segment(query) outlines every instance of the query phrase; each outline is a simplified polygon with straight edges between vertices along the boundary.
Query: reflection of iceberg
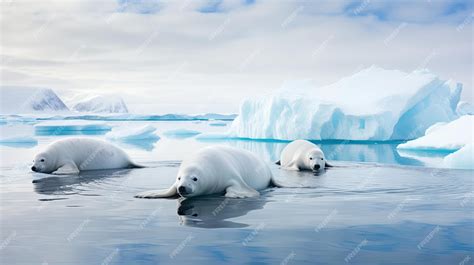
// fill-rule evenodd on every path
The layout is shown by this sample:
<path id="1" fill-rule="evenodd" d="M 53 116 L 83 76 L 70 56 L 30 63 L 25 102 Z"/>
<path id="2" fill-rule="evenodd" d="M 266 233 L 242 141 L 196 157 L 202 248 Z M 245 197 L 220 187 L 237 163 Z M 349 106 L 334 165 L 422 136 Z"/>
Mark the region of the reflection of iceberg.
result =
<path id="1" fill-rule="evenodd" d="M 63 121 L 48 121 L 39 123 L 34 126 L 36 135 L 46 136 L 49 135 L 53 136 L 56 135 L 75 135 L 79 134 L 90 135 L 98 135 L 103 134 L 111 130 L 111 126 L 107 125 L 106 123 L 95 121 L 83 121 L 79 120 L 71 121 L 61 120 Z"/>
<path id="2" fill-rule="evenodd" d="M 423 166 L 430 167 L 443 167 L 443 159 L 446 155 L 448 153 L 442 152 L 418 151 L 408 150 L 402 150 L 398 149 L 400 150 L 396 150 L 400 157 L 404 159 L 410 159 L 414 161 L 419 161 L 419 164 Z"/>
<path id="3" fill-rule="evenodd" d="M 260 139 L 280 139 L 284 140 L 301 139 L 313 139 L 317 140 L 334 139 L 365 140 L 399 140 L 410 139 L 422 135 L 429 126 L 437 122 L 454 120 L 457 116 L 456 108 L 462 89 L 462 85 L 440 79 L 432 73 L 425 71 L 416 71 L 410 74 L 394 70 L 386 70 L 373 66 L 328 86 L 320 88 L 304 87 L 300 85 L 283 90 L 272 95 L 259 98 L 250 98 L 242 102 L 239 115 L 232 124 L 230 132 L 233 137 Z"/>
<path id="4" fill-rule="evenodd" d="M 228 219 L 244 216 L 252 210 L 263 209 L 266 202 L 265 198 L 261 197 L 257 198 L 237 199 L 223 197 L 209 196 L 201 197 L 182 199 L 178 201 L 178 207 L 177 212 L 184 225 L 205 228 L 239 228 L 248 226 L 247 224 L 239 223 L 227 220 Z"/>
<path id="5" fill-rule="evenodd" d="M 130 141 L 149 140 L 153 140 L 155 141 L 161 138 L 156 134 L 156 128 L 150 125 L 146 125 L 141 127 L 121 127 L 113 128 L 113 130 L 105 135 L 106 138 L 111 140 Z"/>
<path id="6" fill-rule="evenodd" d="M 168 137 L 168 138 L 172 138 L 181 139 L 188 138 L 201 134 L 201 132 L 194 130 L 186 129 L 180 128 L 182 129 L 167 130 L 169 131 L 164 132 L 164 135 Z"/>
<path id="7" fill-rule="evenodd" d="M 316 144 L 319 145 L 324 152 L 328 160 L 368 162 L 414 165 L 423 165 L 423 163 L 415 159 L 408 157 L 404 157 L 399 155 L 396 149 L 397 142 L 372 142 L 366 141 L 356 142 L 352 141 L 348 142 L 344 141 L 315 141 Z M 222 143 L 251 151 L 268 162 L 274 162 L 278 160 L 283 149 L 288 143 L 287 141 L 261 140 L 255 140 L 231 138 L 226 138 L 226 135 L 212 134 L 201 134 L 195 138 L 200 141 Z"/>

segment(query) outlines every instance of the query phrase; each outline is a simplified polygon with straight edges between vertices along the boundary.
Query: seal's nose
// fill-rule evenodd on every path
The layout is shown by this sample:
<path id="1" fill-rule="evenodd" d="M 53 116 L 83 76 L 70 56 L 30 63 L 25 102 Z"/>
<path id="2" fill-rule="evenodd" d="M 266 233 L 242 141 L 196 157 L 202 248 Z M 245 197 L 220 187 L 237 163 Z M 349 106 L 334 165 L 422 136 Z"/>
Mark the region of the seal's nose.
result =
<path id="1" fill-rule="evenodd" d="M 186 188 L 183 186 L 182 186 L 178 187 L 179 194 L 180 193 L 186 193 Z"/>
<path id="2" fill-rule="evenodd" d="M 37 167 L 33 166 L 32 165 L 31 170 L 36 172 L 36 168 Z"/>
<path id="3" fill-rule="evenodd" d="M 317 163 L 314 167 L 314 170 L 319 170 L 320 169 L 320 165 L 318 164 Z"/>

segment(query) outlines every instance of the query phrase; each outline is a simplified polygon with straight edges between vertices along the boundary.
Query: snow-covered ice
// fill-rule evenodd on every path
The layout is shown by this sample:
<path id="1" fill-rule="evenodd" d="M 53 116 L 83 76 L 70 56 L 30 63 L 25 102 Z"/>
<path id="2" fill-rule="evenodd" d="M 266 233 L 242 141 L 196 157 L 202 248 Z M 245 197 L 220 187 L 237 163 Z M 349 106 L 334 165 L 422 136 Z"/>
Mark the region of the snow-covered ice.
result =
<path id="1" fill-rule="evenodd" d="M 404 143 L 397 146 L 398 149 L 425 150 L 438 151 L 455 151 L 474 141 L 473 135 L 474 123 L 474 116 L 470 115 L 464 115 L 457 119 L 448 123 L 437 123 L 427 129 L 425 135 L 419 138 Z"/>
<path id="2" fill-rule="evenodd" d="M 125 103 L 121 97 L 114 95 L 109 95 L 105 96 L 101 95 L 98 95 L 90 97 L 81 100 L 75 103 L 72 108 L 73 110 L 81 112 L 102 113 L 128 113 L 128 109 Z"/>
<path id="3" fill-rule="evenodd" d="M 141 140 L 157 140 L 161 138 L 156 134 L 156 128 L 150 125 L 145 125 L 140 127 L 117 127 L 113 128 L 111 132 L 108 132 L 105 136 L 107 139 L 114 140 L 128 141 Z"/>
<path id="4" fill-rule="evenodd" d="M 242 102 L 239 115 L 232 124 L 229 134 L 234 137 L 261 139 L 275 139 L 290 140 L 302 138 L 307 139 L 392 140 L 411 139 L 421 136 L 429 126 L 437 122 L 448 122 L 458 117 L 456 109 L 463 86 L 450 80 L 442 80 L 427 70 L 418 70 L 409 74 L 398 70 L 387 70 L 373 66 L 353 75 L 342 79 L 334 84 L 317 88 L 302 84 L 295 86 L 287 86 L 274 94 L 261 97 L 247 99 Z"/>
<path id="5" fill-rule="evenodd" d="M 444 158 L 444 166 L 449 168 L 466 169 L 474 169 L 474 151 L 473 144 L 469 143 L 457 151 L 451 154 L 450 154 Z"/>
<path id="6" fill-rule="evenodd" d="M 0 86 L 0 113 L 5 114 L 19 114 L 26 113 L 49 112 L 66 112 L 70 110 L 68 108 L 52 89 L 44 88 L 28 87 L 6 86 Z"/>
<path id="7" fill-rule="evenodd" d="M 45 121 L 35 125 L 34 127 L 36 133 L 45 134 L 53 134 L 60 135 L 65 132 L 69 132 L 74 131 L 74 132 L 97 131 L 107 131 L 111 130 L 111 126 L 103 122 L 97 121 L 75 120 L 58 120 L 56 121 Z"/>

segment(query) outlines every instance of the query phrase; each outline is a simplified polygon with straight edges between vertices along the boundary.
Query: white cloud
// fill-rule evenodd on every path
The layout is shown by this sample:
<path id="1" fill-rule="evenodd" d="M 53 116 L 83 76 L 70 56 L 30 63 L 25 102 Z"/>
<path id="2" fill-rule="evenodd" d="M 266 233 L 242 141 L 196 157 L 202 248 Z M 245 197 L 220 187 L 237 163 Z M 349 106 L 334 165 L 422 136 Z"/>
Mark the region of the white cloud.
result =
<path id="1" fill-rule="evenodd" d="M 245 5 L 240 1 L 224 1 L 219 7 L 221 13 L 200 13 L 195 10 L 205 5 L 207 1 L 160 1 L 160 8 L 155 14 L 142 14 L 135 12 L 119 12 L 119 4 L 115 1 L 25 1 L 15 0 L 10 3 L 2 3 L 1 26 L 2 84 L 50 87 L 68 96 L 78 91 L 111 92 L 122 94 L 132 110 L 150 112 L 204 112 L 211 111 L 236 112 L 240 101 L 244 96 L 266 93 L 279 88 L 284 81 L 294 79 L 311 79 L 318 85 L 328 84 L 365 66 L 376 64 L 384 67 L 411 71 L 421 66 L 429 68 L 443 78 L 449 78 L 464 83 L 466 91 L 464 98 L 472 101 L 472 21 L 459 30 L 459 26 L 472 14 L 472 6 L 444 17 L 439 16 L 448 7 L 432 0 L 432 9 L 425 7 L 430 3 L 415 4 L 404 1 L 402 5 L 381 6 L 388 1 L 373 1 L 363 6 L 367 15 L 347 16 L 347 2 L 331 1 L 258 1 L 251 5 Z M 380 21 L 375 14 L 381 10 L 386 11 L 389 19 Z"/>

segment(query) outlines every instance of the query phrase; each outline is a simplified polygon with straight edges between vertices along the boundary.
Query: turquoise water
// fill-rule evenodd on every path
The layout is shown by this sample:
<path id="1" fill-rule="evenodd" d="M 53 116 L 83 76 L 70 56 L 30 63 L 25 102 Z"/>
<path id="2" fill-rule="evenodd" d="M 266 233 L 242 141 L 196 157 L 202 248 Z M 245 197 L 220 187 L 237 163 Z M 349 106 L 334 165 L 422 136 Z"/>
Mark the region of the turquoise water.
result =
<path id="1" fill-rule="evenodd" d="M 445 154 L 399 154 L 395 148 L 397 143 L 352 143 L 330 142 L 319 143 L 327 156 L 336 166 L 319 175 L 284 171 L 272 164 L 286 143 L 242 140 L 199 141 L 193 137 L 167 137 L 162 134 L 167 130 L 183 128 L 207 132 L 223 133 L 227 126 L 209 126 L 207 121 L 170 121 L 151 123 L 156 126 L 162 139 L 155 141 L 136 141 L 117 144 L 128 152 L 134 160 L 148 166 L 142 169 L 84 172 L 77 176 L 53 177 L 41 174 L 34 174 L 28 170 L 33 155 L 51 142 L 72 135 L 37 135 L 38 145 L 0 145 L 1 162 L 0 191 L 1 204 L 0 227 L 0 264 L 9 264 L 283 264 L 449 264 L 472 263 L 474 248 L 474 171 L 434 168 Z M 132 196 L 143 190 L 166 188 L 173 182 L 181 160 L 198 148 L 216 144 L 225 144 L 251 150 L 269 162 L 275 175 L 290 182 L 304 183 L 308 188 L 271 188 L 264 190 L 259 198 L 229 199 L 219 196 L 210 196 L 184 200 L 169 199 L 153 200 L 137 199 Z M 3 134 L 16 135 L 34 131 L 31 124 L 0 126 Z M 145 122 L 115 121 L 109 123 L 113 126 L 137 126 L 149 123 Z M 87 136 L 101 138 L 102 134 Z"/>

